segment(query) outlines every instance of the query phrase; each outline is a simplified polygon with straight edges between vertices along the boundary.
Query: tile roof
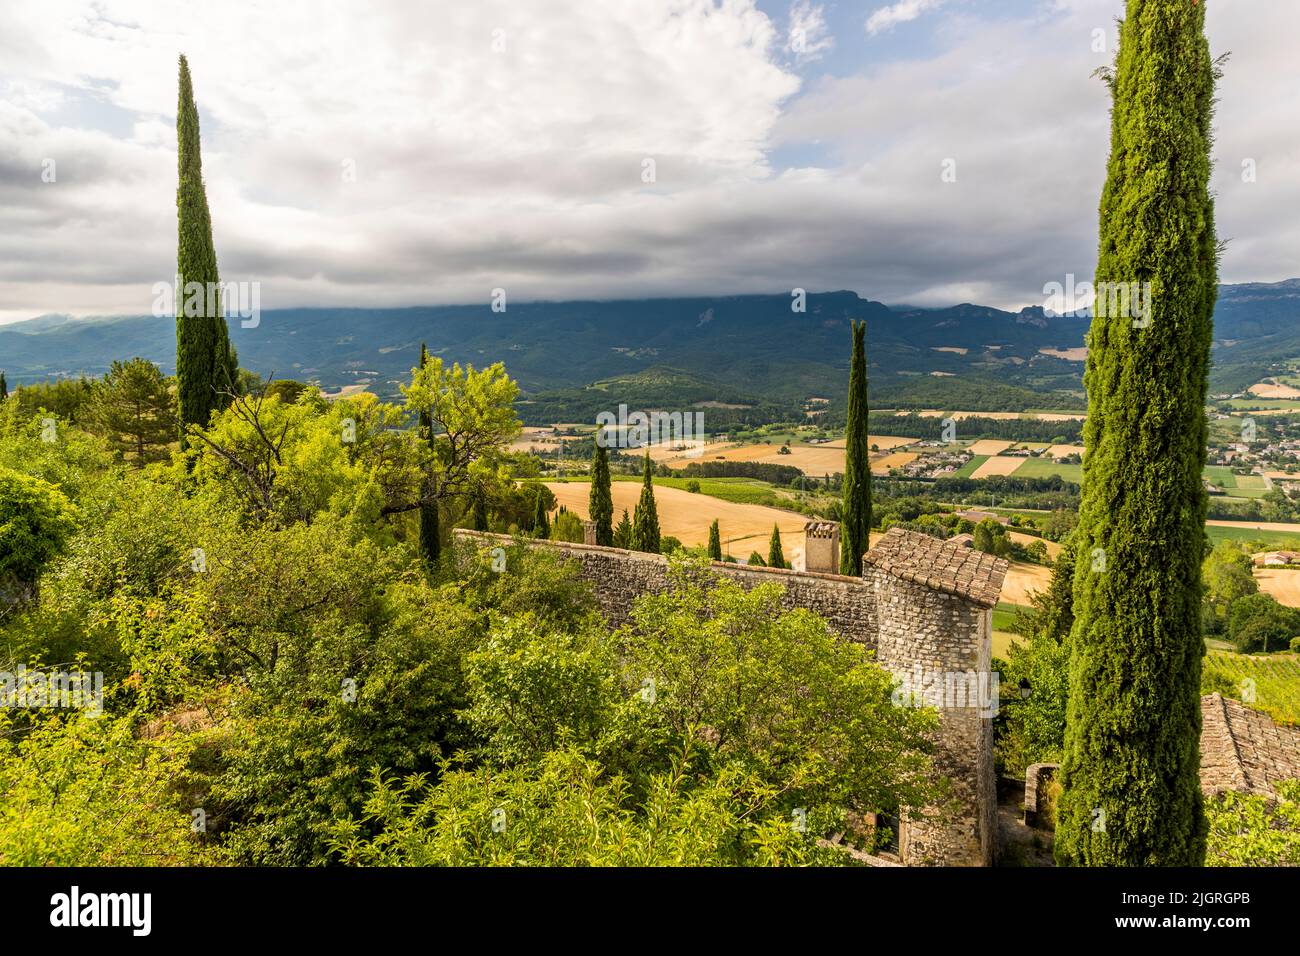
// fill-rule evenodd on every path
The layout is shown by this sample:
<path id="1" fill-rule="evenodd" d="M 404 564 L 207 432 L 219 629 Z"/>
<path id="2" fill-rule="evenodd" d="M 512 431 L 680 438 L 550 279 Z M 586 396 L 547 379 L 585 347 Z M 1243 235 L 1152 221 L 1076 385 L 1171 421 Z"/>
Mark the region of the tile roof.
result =
<path id="1" fill-rule="evenodd" d="M 994 607 L 998 602 L 1002 583 L 1010 564 L 1004 559 L 910 530 L 891 528 L 864 557 L 864 561 L 888 573 L 922 585 L 964 598 L 984 607 Z"/>
<path id="2" fill-rule="evenodd" d="M 1249 708 L 1237 701 L 1214 693 L 1201 697 L 1203 725 L 1201 739 L 1201 786 L 1207 796 L 1228 790 L 1272 796 L 1277 781 L 1300 778 L 1300 728 L 1278 725 L 1267 715 Z"/>

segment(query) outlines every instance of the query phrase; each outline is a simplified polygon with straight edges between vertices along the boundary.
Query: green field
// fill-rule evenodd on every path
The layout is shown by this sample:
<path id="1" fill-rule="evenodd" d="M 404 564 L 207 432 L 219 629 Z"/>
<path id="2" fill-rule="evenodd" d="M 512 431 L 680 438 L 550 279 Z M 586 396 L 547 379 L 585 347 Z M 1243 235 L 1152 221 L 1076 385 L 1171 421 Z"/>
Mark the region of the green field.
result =
<path id="1" fill-rule="evenodd" d="M 1078 484 L 1082 479 L 1082 464 L 1059 464 L 1050 458 L 1029 458 L 1012 475 L 1017 478 L 1044 478 L 1058 475 L 1064 480 Z"/>
<path id="2" fill-rule="evenodd" d="M 1293 549 L 1300 545 L 1300 533 L 1294 532 L 1255 530 L 1256 529 L 1213 526 L 1206 526 L 1206 533 L 1212 543 L 1216 544 L 1221 541 L 1256 542 L 1261 544 L 1263 550 L 1274 548 L 1284 548 Z"/>
<path id="3" fill-rule="evenodd" d="M 1210 650 L 1205 657 L 1203 671 L 1203 687 L 1206 691 L 1217 690 L 1273 717 L 1277 720 L 1292 724 L 1300 723 L 1300 657 L 1294 654 L 1244 655 L 1228 651 Z"/>
<path id="4" fill-rule="evenodd" d="M 1222 403 L 1233 409 L 1240 410 L 1277 410 L 1300 411 L 1300 400 L 1290 399 L 1273 399 L 1250 398 L 1246 399 L 1232 399 Z"/>
<path id="5" fill-rule="evenodd" d="M 975 455 L 968 462 L 955 472 L 951 477 L 958 478 L 968 478 L 987 460 L 989 456 Z"/>

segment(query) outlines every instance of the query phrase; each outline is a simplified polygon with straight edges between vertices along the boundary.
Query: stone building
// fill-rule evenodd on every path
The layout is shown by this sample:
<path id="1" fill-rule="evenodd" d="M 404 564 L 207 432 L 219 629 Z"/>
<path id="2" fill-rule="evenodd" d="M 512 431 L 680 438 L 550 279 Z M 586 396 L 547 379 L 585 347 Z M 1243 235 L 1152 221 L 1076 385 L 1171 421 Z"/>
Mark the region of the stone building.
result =
<path id="1" fill-rule="evenodd" d="M 890 529 L 864 557 L 863 577 L 844 576 L 829 570 L 796 571 L 713 561 L 714 571 L 747 587 L 776 580 L 785 587 L 783 602 L 788 608 L 806 608 L 820 614 L 838 635 L 875 651 L 877 662 L 894 673 L 913 702 L 938 708 L 941 723 L 934 740 L 936 767 L 953 782 L 951 799 L 941 808 L 922 808 L 920 820 L 899 820 L 899 855 L 905 865 L 991 865 L 996 855 L 997 830 L 992 721 L 997 704 L 996 675 L 991 674 L 991 616 L 1008 566 L 1005 560 L 908 530 Z M 586 544 L 528 540 L 530 546 L 551 549 L 578 564 L 581 576 L 591 584 L 605 617 L 615 626 L 626 622 L 634 597 L 668 589 L 667 559 L 659 555 Z M 809 522 L 804 549 L 809 569 L 838 567 L 838 529 L 823 522 Z M 456 529 L 456 539 L 487 547 L 512 544 L 510 537 Z"/>

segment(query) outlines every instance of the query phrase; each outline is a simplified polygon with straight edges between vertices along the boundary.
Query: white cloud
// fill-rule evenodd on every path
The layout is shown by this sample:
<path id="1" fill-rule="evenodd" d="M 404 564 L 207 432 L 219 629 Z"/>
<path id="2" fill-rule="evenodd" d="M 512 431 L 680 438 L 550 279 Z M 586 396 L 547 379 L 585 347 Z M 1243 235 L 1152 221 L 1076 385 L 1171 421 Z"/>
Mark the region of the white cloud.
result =
<path id="1" fill-rule="evenodd" d="M 834 41 L 828 32 L 823 5 L 813 3 L 809 0 L 796 0 L 790 7 L 789 15 L 788 46 L 798 60 L 807 62 L 821 58 L 826 51 L 833 47 Z"/>
<path id="2" fill-rule="evenodd" d="M 897 0 L 899 1 L 874 11 L 866 20 L 866 29 L 869 34 L 874 35 L 890 29 L 900 23 L 913 21 L 923 13 L 941 5 L 945 0 Z"/>
<path id="3" fill-rule="evenodd" d="M 832 74 L 802 81 L 791 69 L 788 28 L 805 21 L 817 43 L 829 42 L 821 6 L 795 2 L 782 30 L 746 0 L 554 0 L 524 5 L 504 0 L 440 5 L 436 18 L 402 4 L 344 0 L 328 18 L 307 4 L 188 6 L 12 0 L 0 6 L 0 322 L 46 312 L 147 313 L 153 285 L 174 271 L 176 55 L 189 54 L 203 127 L 204 167 L 222 276 L 262 281 L 264 309 L 304 305 L 376 306 L 486 301 L 492 287 L 506 286 L 512 301 L 846 288 L 886 301 L 943 304 L 958 296 L 1014 309 L 1041 300 L 1044 282 L 1090 274 L 1095 260 L 1097 201 L 1105 171 L 1109 106 L 1104 87 L 1089 74 L 1110 57 L 1092 52 L 1092 29 L 1112 29 L 1123 0 L 1056 0 L 1050 14 L 980 21 L 978 5 L 953 5 L 925 58 L 874 62 Z M 1215 181 L 1226 281 L 1275 280 L 1295 275 L 1300 236 L 1300 136 L 1290 62 L 1300 9 L 1263 0 L 1209 6 L 1211 46 L 1234 53 L 1220 87 Z M 1241 182 L 1241 161 L 1256 159 L 1258 182 Z M 941 182 L 941 162 L 956 159 L 957 182 Z M 46 158 L 57 161 L 57 182 L 40 180 Z M 355 160 L 356 182 L 343 182 L 343 160 Z M 642 181 L 646 158 L 655 160 L 655 182 Z M 504 30 L 505 51 L 493 51 L 493 30 Z"/>

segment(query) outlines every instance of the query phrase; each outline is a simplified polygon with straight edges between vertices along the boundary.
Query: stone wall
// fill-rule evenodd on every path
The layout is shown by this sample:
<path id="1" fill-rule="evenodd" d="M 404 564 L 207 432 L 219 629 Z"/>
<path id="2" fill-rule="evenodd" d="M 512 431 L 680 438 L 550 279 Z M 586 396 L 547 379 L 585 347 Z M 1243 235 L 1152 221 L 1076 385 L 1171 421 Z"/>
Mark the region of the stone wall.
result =
<path id="1" fill-rule="evenodd" d="M 910 532 L 891 531 L 868 555 L 862 578 L 712 562 L 713 570 L 749 588 L 772 580 L 785 586 L 784 607 L 810 609 L 825 618 L 834 632 L 876 651 L 878 662 L 906 683 L 920 674 L 924 680 L 969 677 L 967 684 L 954 688 L 958 699 L 940 702 L 940 726 L 934 737 L 936 766 L 952 781 L 951 799 L 945 806 L 925 809 L 923 819 L 913 821 L 900 814 L 900 856 L 906 865 L 990 865 L 996 857 L 996 802 L 991 713 L 973 685 L 982 673 L 986 688 L 991 660 L 991 611 L 1006 563 Z M 585 544 L 527 540 L 528 545 L 550 549 L 579 564 L 582 577 L 591 584 L 605 617 L 615 626 L 626 623 L 636 595 L 663 592 L 668 588 L 667 559 L 662 556 Z M 511 537 L 456 529 L 455 539 L 485 547 L 514 545 Z"/>
<path id="2" fill-rule="evenodd" d="M 840 636 L 875 648 L 874 606 L 870 590 L 861 579 L 833 574 L 820 574 L 711 561 L 712 568 L 721 575 L 736 581 L 748 589 L 763 583 L 779 582 L 787 589 L 782 604 L 788 609 L 806 608 L 820 614 Z M 590 583 L 606 619 L 616 626 L 626 623 L 635 597 L 645 593 L 661 593 L 668 588 L 667 559 L 661 555 L 577 543 L 523 540 L 530 545 L 544 547 L 580 564 L 582 578 Z M 476 541 L 483 546 L 511 547 L 516 540 L 508 536 L 457 529 L 452 533 L 457 540 Z"/>

